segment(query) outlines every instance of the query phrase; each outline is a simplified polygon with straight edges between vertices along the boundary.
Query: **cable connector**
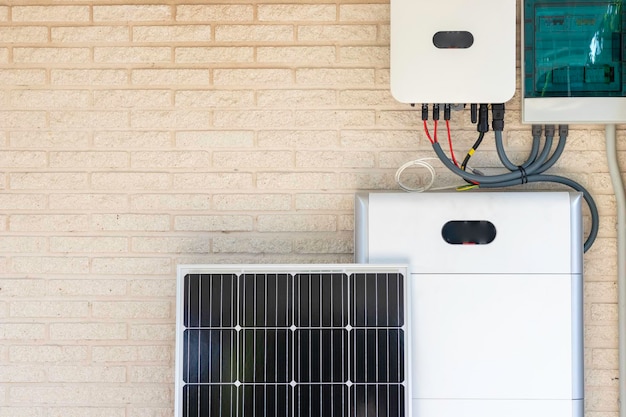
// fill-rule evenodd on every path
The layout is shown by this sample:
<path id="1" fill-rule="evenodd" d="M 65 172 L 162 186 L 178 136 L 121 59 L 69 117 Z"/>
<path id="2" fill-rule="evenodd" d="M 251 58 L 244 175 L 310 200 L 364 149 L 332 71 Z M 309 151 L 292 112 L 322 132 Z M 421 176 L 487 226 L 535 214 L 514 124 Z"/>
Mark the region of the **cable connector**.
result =
<path id="1" fill-rule="evenodd" d="M 554 137 L 555 131 L 555 125 L 549 124 L 551 125 L 546 125 L 544 126 L 545 136 L 548 137 Z"/>
<path id="2" fill-rule="evenodd" d="M 569 126 L 567 125 L 559 125 L 558 130 L 560 138 L 561 137 L 567 137 L 568 135 L 569 130 Z"/>
<path id="3" fill-rule="evenodd" d="M 473 103 L 470 106 L 470 119 L 472 124 L 476 124 L 477 122 L 478 117 L 477 114 L 477 104 Z"/>
<path id="4" fill-rule="evenodd" d="M 428 113 L 429 111 L 428 104 L 422 104 L 421 107 L 421 113 L 422 121 L 427 121 L 428 119 Z"/>
<path id="5" fill-rule="evenodd" d="M 440 116 L 440 109 L 439 104 L 433 104 L 433 120 L 439 120 Z"/>
<path id="6" fill-rule="evenodd" d="M 444 104 L 444 120 L 449 121 L 451 118 L 451 104 Z"/>
<path id="7" fill-rule="evenodd" d="M 542 125 L 534 124 L 533 124 L 531 130 L 533 138 L 534 137 L 539 137 L 541 136 L 543 132 L 543 128 Z"/>
<path id="8" fill-rule="evenodd" d="M 477 131 L 480 132 L 484 133 L 489 131 L 488 112 L 488 105 L 486 104 L 480 104 L 479 107 L 478 114 L 478 118 Z"/>
<path id="9" fill-rule="evenodd" d="M 504 131 L 504 126 L 505 104 L 491 104 L 492 114 L 492 129 L 495 131 Z"/>

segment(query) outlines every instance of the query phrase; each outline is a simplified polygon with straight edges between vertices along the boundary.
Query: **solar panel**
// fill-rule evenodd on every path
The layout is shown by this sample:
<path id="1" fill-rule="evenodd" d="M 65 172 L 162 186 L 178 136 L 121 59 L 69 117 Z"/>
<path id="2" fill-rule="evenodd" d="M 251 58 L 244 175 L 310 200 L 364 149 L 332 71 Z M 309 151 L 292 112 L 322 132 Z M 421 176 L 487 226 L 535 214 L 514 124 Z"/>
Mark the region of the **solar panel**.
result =
<path id="1" fill-rule="evenodd" d="M 176 417 L 258 417 L 263 416 L 292 417 L 405 417 L 407 404 L 405 310 L 405 267 L 362 265 L 284 266 L 179 266 L 177 308 Z"/>

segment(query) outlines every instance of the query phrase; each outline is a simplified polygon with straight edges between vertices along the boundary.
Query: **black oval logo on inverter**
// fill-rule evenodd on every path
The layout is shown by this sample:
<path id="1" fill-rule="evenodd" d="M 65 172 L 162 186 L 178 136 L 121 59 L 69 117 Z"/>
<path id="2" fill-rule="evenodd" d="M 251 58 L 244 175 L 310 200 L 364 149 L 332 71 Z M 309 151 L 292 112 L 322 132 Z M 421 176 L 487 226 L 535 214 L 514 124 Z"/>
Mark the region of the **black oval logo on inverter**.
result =
<path id="1" fill-rule="evenodd" d="M 483 245 L 491 243 L 496 238 L 496 229 L 492 222 L 481 220 L 464 220 L 462 221 L 450 221 L 444 224 L 441 232 L 443 238 L 447 243 L 455 245 Z"/>
<path id="2" fill-rule="evenodd" d="M 435 33 L 433 37 L 433 43 L 437 48 L 442 49 L 466 49 L 472 46 L 474 42 L 474 38 L 471 32 L 465 31 L 440 31 Z"/>

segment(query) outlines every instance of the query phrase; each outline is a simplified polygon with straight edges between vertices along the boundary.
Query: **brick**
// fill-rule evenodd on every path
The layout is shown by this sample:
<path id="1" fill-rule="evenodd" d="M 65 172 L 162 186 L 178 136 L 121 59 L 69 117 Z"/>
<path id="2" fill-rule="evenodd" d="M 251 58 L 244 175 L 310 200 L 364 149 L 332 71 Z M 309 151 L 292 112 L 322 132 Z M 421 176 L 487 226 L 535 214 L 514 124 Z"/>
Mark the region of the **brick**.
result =
<path id="1" fill-rule="evenodd" d="M 95 230 L 108 231 L 166 231 L 170 229 L 170 215 L 154 214 L 94 214 L 92 217 L 93 226 Z"/>
<path id="2" fill-rule="evenodd" d="M 584 286 L 585 296 L 586 301 L 605 302 L 613 303 L 617 301 L 617 286 L 616 282 L 586 282 Z"/>
<path id="3" fill-rule="evenodd" d="M 244 167 L 248 168 L 271 167 L 280 166 L 285 168 L 294 166 L 294 160 L 292 152 L 288 151 L 266 151 L 248 152 L 238 151 L 234 152 L 224 151 L 217 151 L 213 153 L 213 166 L 220 168 L 230 168 Z"/>
<path id="4" fill-rule="evenodd" d="M 81 167 L 90 168 L 119 168 L 128 167 L 128 154 L 124 152 L 76 152 L 65 151 L 61 152 L 50 152 L 49 156 L 50 160 L 50 167 L 55 168 L 76 168 Z"/>
<path id="5" fill-rule="evenodd" d="M 85 43 L 99 43 L 126 42 L 130 41 L 129 28 L 122 26 L 82 26 L 78 27 L 51 27 L 51 38 L 52 42 Z"/>
<path id="6" fill-rule="evenodd" d="M 334 5 L 316 4 L 288 4 L 284 5 L 274 4 L 260 4 L 258 7 L 258 19 L 261 21 L 324 21 L 335 21 L 337 17 L 337 7 Z"/>
<path id="7" fill-rule="evenodd" d="M 33 63 L 48 64 L 52 63 L 75 64 L 82 64 L 91 60 L 89 48 L 60 48 L 28 47 L 17 47 L 13 49 L 13 61 L 17 63 Z"/>
<path id="8" fill-rule="evenodd" d="M 48 42 L 48 30 L 46 27 L 30 26 L 16 26 L 14 27 L 0 27 L 0 42 L 7 43 L 44 43 Z"/>
<path id="9" fill-rule="evenodd" d="M 127 417 L 167 417 L 172 414 L 172 410 L 169 408 L 147 407 L 149 408 L 136 407 L 138 408 L 129 408 Z M 594 417 L 617 417 L 617 415 L 613 416 L 591 416 Z"/>
<path id="10" fill-rule="evenodd" d="M 40 215 L 32 214 L 16 214 L 9 217 L 9 230 L 13 231 L 34 232 L 70 232 L 85 231 L 89 229 L 88 215 L 70 214 L 66 215 L 60 214 L 44 214 Z"/>
<path id="11" fill-rule="evenodd" d="M 371 41 L 376 40 L 377 33 L 377 29 L 376 25 L 299 25 L 297 31 L 297 36 L 299 41 L 312 41 L 316 42 L 333 41 L 341 42 L 356 41 Z"/>
<path id="12" fill-rule="evenodd" d="M 275 47 L 257 47 L 257 61 L 261 63 L 284 63 L 292 65 L 300 64 L 317 65 L 330 65 L 337 61 L 335 46 L 301 46 L 285 47 L 287 46 Z"/>
<path id="13" fill-rule="evenodd" d="M 339 48 L 340 62 L 349 64 L 372 65 L 387 67 L 389 66 L 389 46 L 349 46 Z"/>
<path id="14" fill-rule="evenodd" d="M 174 280 L 158 280 L 154 279 L 148 280 L 143 279 L 141 280 L 134 280 L 129 283 L 130 294 L 134 296 L 159 297 L 167 297 L 171 298 L 175 296 L 176 292 L 176 284 Z"/>
<path id="15" fill-rule="evenodd" d="M 339 6 L 339 20 L 343 22 L 348 21 L 363 21 L 384 22 L 389 20 L 390 12 L 389 4 L 344 4 Z"/>
<path id="16" fill-rule="evenodd" d="M 166 63 L 171 62 L 172 53 L 171 48 L 167 47 L 106 47 L 94 47 L 94 62 L 99 63 Z"/>
<path id="17" fill-rule="evenodd" d="M 7 6 L 0 6 L 0 21 L 5 22 L 7 22 L 9 19 L 9 7 Z"/>
<path id="18" fill-rule="evenodd" d="M 131 75 L 133 85 L 157 85 L 168 86 L 173 84 L 180 85 L 192 85 L 205 86 L 209 85 L 210 79 L 210 72 L 206 69 L 133 69 Z"/>
<path id="19" fill-rule="evenodd" d="M 165 5 L 93 5 L 93 15 L 94 21 L 109 21 L 113 22 L 122 21 L 128 22 L 149 21 L 166 21 L 172 19 L 172 7 Z"/>
<path id="20" fill-rule="evenodd" d="M 87 178 L 85 174 L 79 173 L 65 173 L 59 172 L 57 173 L 13 173 L 9 174 L 10 188 L 16 190 L 51 190 L 74 189 L 82 189 L 87 187 Z"/>
<path id="21" fill-rule="evenodd" d="M 151 150 L 171 147 L 171 136 L 169 132 L 157 131 L 101 131 L 99 132 L 94 132 L 93 142 L 95 147 L 100 148 L 120 148 L 125 150 L 132 149 L 142 149 L 147 148 Z"/>
<path id="22" fill-rule="evenodd" d="M 185 108 L 203 107 L 207 108 L 224 107 L 250 107 L 254 106 L 254 94 L 253 90 L 189 90 L 187 91 L 177 91 L 175 95 L 175 102 L 177 106 Z"/>
<path id="23" fill-rule="evenodd" d="M 214 120 L 213 122 L 216 127 L 223 128 L 233 127 L 242 128 L 253 128 L 257 126 L 278 127 L 285 127 L 294 125 L 294 117 L 292 111 L 272 110 L 250 110 L 246 111 L 232 110 L 216 110 L 214 113 Z"/>
<path id="24" fill-rule="evenodd" d="M 41 111 L 0 111 L 0 120 L 2 120 L 4 128 L 22 128 L 26 127 L 33 128 L 44 128 L 47 124 L 45 112 Z"/>
<path id="25" fill-rule="evenodd" d="M 256 211 L 265 211 L 288 210 L 291 208 L 291 196 L 288 194 L 265 194 L 217 194 L 213 196 L 213 208 L 217 210 L 232 211 L 243 211 L 253 209 Z"/>
<path id="26" fill-rule="evenodd" d="M 387 89 L 381 90 L 375 90 L 369 89 L 367 90 L 347 90 L 339 92 L 339 104 L 346 106 L 394 106 L 398 104 Z"/>
<path id="27" fill-rule="evenodd" d="M 215 40 L 219 42 L 285 42 L 294 40 L 294 29 L 292 25 L 221 25 L 219 24 L 215 26 Z"/>
<path id="28" fill-rule="evenodd" d="M 16 257 L 12 258 L 12 270 L 17 273 L 38 274 L 84 274 L 89 272 L 89 259 L 85 257 L 45 257 L 39 256 L 35 257 L 31 256 L 29 257 Z"/>
<path id="29" fill-rule="evenodd" d="M 205 192 L 210 189 L 234 189 L 236 190 L 252 188 L 252 175 L 248 173 L 183 173 L 181 174 L 174 174 L 173 181 L 173 187 L 178 190 L 201 189 Z"/>
<path id="30" fill-rule="evenodd" d="M 254 17 L 254 6 L 246 4 L 220 4 L 216 5 L 206 4 L 201 5 L 178 5 L 176 8 L 176 21 L 211 22 L 242 21 L 252 21 Z"/>
<path id="31" fill-rule="evenodd" d="M 0 76 L 6 85 L 26 85 L 33 86 L 46 84 L 46 72 L 42 69 L 0 69 Z"/>
<path id="32" fill-rule="evenodd" d="M 92 357 L 95 362 L 139 362 L 162 361 L 169 361 L 171 356 L 171 350 L 169 346 L 149 346 L 142 345 L 138 346 L 94 346 L 92 349 Z"/>
<path id="33" fill-rule="evenodd" d="M 26 341 L 39 340 L 43 340 L 45 337 L 46 329 L 44 324 L 38 323 L 5 323 L 0 327 L 0 336 L 4 341 L 13 340 L 17 341 L 22 340 Z"/>
<path id="34" fill-rule="evenodd" d="M 132 366 L 130 374 L 130 380 L 134 382 L 153 383 L 167 383 L 171 381 L 174 370 L 171 366 Z"/>
<path id="35" fill-rule="evenodd" d="M 17 90 L 11 92 L 10 102 L 13 107 L 18 108 L 40 108 L 44 109 L 51 108 L 83 108 L 89 106 L 91 102 L 91 94 L 85 90 Z"/>
<path id="36" fill-rule="evenodd" d="M 10 316 L 21 318 L 36 318 L 51 317 L 76 318 L 87 317 L 89 313 L 89 303 L 85 301 L 43 301 L 15 301 L 10 303 Z"/>
<path id="37" fill-rule="evenodd" d="M 145 258 L 131 257 L 127 258 L 115 257 L 109 258 L 96 258 L 92 260 L 91 271 L 94 273 L 108 275 L 114 274 L 135 275 L 157 275 L 166 274 L 171 271 L 171 263 L 169 259 L 163 258 Z"/>
<path id="38" fill-rule="evenodd" d="M 130 324 L 130 340 L 145 341 L 175 341 L 175 326 L 172 324 Z"/>
<path id="39" fill-rule="evenodd" d="M 92 303 L 93 317 L 98 318 L 116 318 L 127 319 L 166 318 L 170 317 L 170 303 L 166 301 L 151 302 L 145 301 L 105 302 L 99 302 L 97 301 Z"/>
<path id="40" fill-rule="evenodd" d="M 26 148 L 45 149 L 52 148 L 59 149 L 70 148 L 75 149 L 86 148 L 89 143 L 89 136 L 87 132 L 59 132 L 46 131 L 42 132 L 10 132 L 9 137 L 9 143 L 12 148 Z"/>
<path id="41" fill-rule="evenodd" d="M 0 408 L 0 417 L 48 417 L 47 410 L 43 407 L 35 407 L 21 406 L 19 407 L 13 406 L 9 407 L 4 407 Z M 3 395 L 3 399 L 5 397 L 4 392 L 0 390 L 0 395 Z M 0 399 L 0 404 L 4 403 Z"/>
<path id="42" fill-rule="evenodd" d="M 54 323 L 50 324 L 50 340 L 71 340 L 75 341 L 96 340 L 125 340 L 127 337 L 127 326 L 123 323 L 108 323 L 100 322 L 96 323 L 83 322 L 79 323 Z"/>
<path id="43" fill-rule="evenodd" d="M 113 406 L 132 404 L 148 404 L 165 406 L 173 401 L 169 387 L 151 385 L 111 386 L 95 384 L 70 383 L 58 385 L 12 386 L 9 391 L 9 396 L 13 404 L 42 404 L 50 406 L 71 404 L 75 405 L 96 406 L 102 405 Z"/>
<path id="44" fill-rule="evenodd" d="M 305 168 L 320 167 L 363 168 L 371 168 L 375 167 L 375 162 L 374 155 L 370 152 L 358 152 L 314 151 L 307 151 L 305 152 L 296 152 L 296 166 Z"/>
<path id="45" fill-rule="evenodd" d="M 77 296 L 81 297 L 90 296 L 113 296 L 118 297 L 126 294 L 126 281 L 106 279 L 74 280 L 66 279 L 48 280 L 47 287 L 47 293 L 56 296 Z"/>
<path id="46" fill-rule="evenodd" d="M 175 62 L 182 63 L 199 63 L 203 62 L 210 63 L 247 63 L 254 62 L 254 49 L 251 47 L 223 47 L 217 46 L 211 47 L 199 46 L 197 47 L 179 47 L 175 49 Z"/>
<path id="47" fill-rule="evenodd" d="M 394 189 L 397 187 L 392 173 L 387 173 L 371 172 L 352 173 L 345 173 L 339 174 L 339 183 L 343 189 L 359 189 L 382 190 Z"/>
<path id="48" fill-rule="evenodd" d="M 336 93 L 332 90 L 262 90 L 257 93 L 258 105 L 264 107 L 280 107 L 284 108 L 303 107 L 331 106 L 336 104 Z"/>
<path id="49" fill-rule="evenodd" d="M 128 251 L 128 239 L 125 237 L 91 236 L 65 236 L 61 237 L 49 237 L 50 252 L 55 253 L 123 253 Z"/>
<path id="50" fill-rule="evenodd" d="M 210 242 L 208 238 L 204 237 L 133 237 L 132 244 L 133 251 L 141 253 L 208 253 L 210 250 Z"/>
<path id="51" fill-rule="evenodd" d="M 253 228 L 252 216 L 236 215 L 227 216 L 213 215 L 197 215 L 195 216 L 175 216 L 174 223 L 174 229 L 178 231 L 213 231 L 224 232 L 251 231 Z"/>
<path id="52" fill-rule="evenodd" d="M 5 236 L 0 241 L 0 252 L 7 253 L 36 253 L 45 251 L 46 245 L 45 239 L 41 237 L 19 236 Z"/>
<path id="53" fill-rule="evenodd" d="M 294 252 L 299 253 L 327 254 L 332 253 L 340 253 L 351 254 L 354 252 L 353 241 L 353 237 L 351 234 L 343 237 L 337 237 L 337 236 L 325 238 L 306 238 L 296 239 L 294 242 Z"/>
<path id="54" fill-rule="evenodd" d="M 290 253 L 292 250 L 292 242 L 291 238 L 277 237 L 226 237 L 218 236 L 213 239 L 213 253 L 246 253 L 250 254 L 267 253 L 277 254 L 284 253 Z"/>
<path id="55" fill-rule="evenodd" d="M 43 298 L 45 295 L 45 283 L 42 279 L 26 278 L 21 278 L 19 279 L 0 279 L 0 295 L 4 301 L 9 298 L 18 297 L 34 297 Z"/>
<path id="56" fill-rule="evenodd" d="M 618 365 L 618 359 L 619 353 L 617 349 L 596 348 L 592 350 L 592 359 L 591 364 L 594 369 L 616 369 Z"/>
<path id="57" fill-rule="evenodd" d="M 125 211 L 128 207 L 127 197 L 125 195 L 115 194 L 73 194 L 59 193 L 59 194 L 49 194 L 49 207 L 54 210 L 58 209 L 62 210 L 75 209 L 78 207 L 85 210 L 106 211 L 118 210 L 119 211 Z"/>
<path id="58" fill-rule="evenodd" d="M 197 194 L 142 194 L 131 196 L 131 208 L 134 210 L 139 210 L 171 211 L 187 211 L 206 210 L 210 208 L 211 195 L 207 194 Z"/>
<path id="59" fill-rule="evenodd" d="M 344 127 L 357 126 L 361 127 L 368 126 L 373 126 L 376 122 L 376 112 L 367 110 L 312 110 L 307 111 L 295 111 L 295 123 L 297 126 L 312 127 L 316 126 L 319 120 L 325 120 L 325 127 Z"/>
<path id="60" fill-rule="evenodd" d="M 0 210 L 40 210 L 46 207 L 46 196 L 39 194 L 0 194 Z"/>
<path id="61" fill-rule="evenodd" d="M 9 347 L 9 361 L 19 363 L 30 362 L 67 363 L 73 363 L 85 361 L 88 355 L 88 348 L 85 346 L 65 346 L 56 344 L 54 345 L 13 345 Z"/>
<path id="62" fill-rule="evenodd" d="M 246 68 L 242 69 L 215 69 L 213 72 L 213 81 L 216 86 L 259 86 L 261 85 L 268 86 L 272 85 L 277 86 L 283 86 L 290 83 L 293 78 L 293 71 L 289 69 L 251 68 Z"/>
<path id="63" fill-rule="evenodd" d="M 129 117 L 128 112 L 122 111 L 50 111 L 50 126 L 55 129 L 76 128 L 81 129 L 92 128 L 114 128 L 127 127 L 129 124 Z"/>
<path id="64" fill-rule="evenodd" d="M 171 93 L 167 90 L 99 90 L 94 92 L 94 106 L 101 108 L 147 108 L 168 107 L 172 104 Z"/>
<path id="65" fill-rule="evenodd" d="M 11 9 L 11 16 L 13 21 L 18 22 L 88 22 L 90 18 L 90 7 L 86 5 L 68 6 L 40 6 L 31 5 L 27 6 L 13 6 Z"/>
<path id="66" fill-rule="evenodd" d="M 131 112 L 131 127 L 136 128 L 187 129 L 205 129 L 209 127 L 211 123 L 210 113 L 206 111 L 180 110 L 164 110 L 144 111 L 136 110 Z"/>
<path id="67" fill-rule="evenodd" d="M 133 42 L 144 42 L 148 43 L 153 42 L 167 43 L 178 42 L 209 42 L 212 38 L 212 29 L 211 25 L 179 25 L 173 26 L 134 26 L 132 29 Z"/>
<path id="68" fill-rule="evenodd" d="M 18 365 L 0 365 L 0 382 L 5 383 L 38 383 L 45 382 L 46 376 L 46 370 L 38 366 Z"/>
<path id="69" fill-rule="evenodd" d="M 91 184 L 94 189 L 109 190 L 131 189 L 132 190 L 153 190 L 170 188 L 170 175 L 167 173 L 162 173 L 146 172 L 142 173 L 126 172 L 96 172 L 91 175 Z"/>
<path id="70" fill-rule="evenodd" d="M 47 162 L 46 154 L 44 152 L 22 151 L 0 151 L 0 166 L 7 168 L 18 168 L 31 167 L 35 168 L 37 167 L 41 168 L 46 166 Z"/>
<path id="71" fill-rule="evenodd" d="M 175 168 L 192 168 L 197 167 L 201 168 L 210 166 L 210 154 L 205 151 L 200 151 L 186 152 L 182 151 L 176 152 L 157 152 L 144 151 L 140 152 L 131 152 L 131 166 L 135 168 L 160 168 L 164 167 Z"/>
<path id="72" fill-rule="evenodd" d="M 82 407 L 68 407 L 58 406 L 60 407 L 49 408 L 45 417 L 125 417 L 125 409 L 123 406 L 117 407 L 110 407 L 106 406 L 100 407 L 94 407 L 90 406 Z"/>
<path id="73" fill-rule="evenodd" d="M 295 208 L 298 210 L 331 210 L 336 211 L 340 210 L 345 211 L 353 211 L 354 207 L 354 194 L 340 194 L 316 193 L 314 194 L 297 194 L 295 197 Z"/>
<path id="74" fill-rule="evenodd" d="M 585 342 L 585 347 L 596 348 L 613 348 L 617 347 L 618 334 L 617 330 L 617 326 L 586 325 L 584 330 Z"/>
<path id="75" fill-rule="evenodd" d="M 284 172 L 286 173 L 274 172 L 264 172 L 257 174 L 257 187 L 260 189 L 282 190 L 287 189 L 332 189 L 337 187 L 338 183 L 338 176 L 333 173 L 301 172 L 296 173 Z"/>
<path id="76" fill-rule="evenodd" d="M 71 366 L 66 365 L 62 366 L 53 366 L 48 368 L 49 382 L 78 382 L 101 383 L 118 383 L 126 381 L 126 368 L 121 366 L 112 367 L 96 366 Z"/>
<path id="77" fill-rule="evenodd" d="M 337 132 L 330 130 L 265 130 L 258 132 L 258 144 L 260 148 L 285 148 L 300 149 L 323 148 L 337 146 Z"/>
<path id="78" fill-rule="evenodd" d="M 375 83 L 375 73 L 373 69 L 361 68 L 302 68 L 295 71 L 296 84 L 317 85 L 323 85 L 334 86 L 339 84 L 364 86 Z"/>
<path id="79" fill-rule="evenodd" d="M 297 232 L 312 231 L 333 231 L 337 230 L 337 220 L 335 215 L 317 215 L 313 214 L 309 215 L 289 214 L 287 215 L 259 215 L 257 219 L 257 227 L 259 231 L 270 231 L 274 232 L 291 231 Z"/>
<path id="80" fill-rule="evenodd" d="M 129 75 L 126 70 L 118 69 L 52 69 L 50 72 L 51 85 L 73 85 L 80 86 L 89 85 L 96 86 L 113 85 L 117 87 L 129 83 Z"/>

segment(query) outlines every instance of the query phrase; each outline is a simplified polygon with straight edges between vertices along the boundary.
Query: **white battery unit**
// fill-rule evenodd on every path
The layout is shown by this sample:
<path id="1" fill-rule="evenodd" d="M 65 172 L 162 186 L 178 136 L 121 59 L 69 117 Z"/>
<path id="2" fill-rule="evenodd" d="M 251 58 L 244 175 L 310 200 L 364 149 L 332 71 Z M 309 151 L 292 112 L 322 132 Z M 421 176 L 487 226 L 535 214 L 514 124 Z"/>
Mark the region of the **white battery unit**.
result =
<path id="1" fill-rule="evenodd" d="M 405 263 L 409 265 L 408 305 L 411 327 L 410 353 L 411 371 L 411 417 L 583 417 L 583 368 L 582 239 L 581 194 L 565 192 L 469 192 L 465 193 L 379 193 L 359 194 L 356 199 L 355 252 L 357 261 L 363 263 Z"/>

